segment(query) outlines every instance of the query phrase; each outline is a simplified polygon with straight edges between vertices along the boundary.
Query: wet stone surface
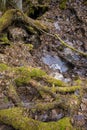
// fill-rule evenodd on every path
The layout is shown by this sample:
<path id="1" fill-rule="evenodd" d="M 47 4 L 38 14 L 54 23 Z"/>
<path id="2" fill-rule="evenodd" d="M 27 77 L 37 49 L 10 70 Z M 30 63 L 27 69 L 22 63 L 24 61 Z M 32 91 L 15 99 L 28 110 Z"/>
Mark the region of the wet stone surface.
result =
<path id="1" fill-rule="evenodd" d="M 48 55 L 44 55 L 46 56 L 42 57 L 43 63 L 47 64 L 49 67 L 50 68 L 54 70 L 59 70 L 61 72 L 66 72 L 68 69 L 67 63 L 63 61 L 60 57 L 56 56 Z"/>

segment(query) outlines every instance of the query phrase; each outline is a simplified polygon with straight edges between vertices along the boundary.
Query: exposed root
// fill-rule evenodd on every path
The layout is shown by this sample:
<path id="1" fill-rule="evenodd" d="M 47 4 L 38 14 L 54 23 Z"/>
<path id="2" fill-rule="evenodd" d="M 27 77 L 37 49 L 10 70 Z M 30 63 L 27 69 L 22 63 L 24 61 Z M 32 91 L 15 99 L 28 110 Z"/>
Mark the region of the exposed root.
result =
<path id="1" fill-rule="evenodd" d="M 7 11 L 6 11 L 4 15 L 0 18 L 0 33 L 5 29 L 15 20 L 19 19 L 20 18 L 24 23 L 25 21 L 25 24 L 30 26 L 34 28 L 35 29 L 40 29 L 46 31 L 49 29 L 44 25 L 42 24 L 37 20 L 36 21 L 30 18 L 22 12 L 18 10 L 14 9 L 12 9 Z"/>
<path id="2" fill-rule="evenodd" d="M 51 91 L 49 90 L 51 89 L 47 89 L 41 85 L 41 84 L 34 80 L 30 80 L 29 83 L 30 85 L 36 89 L 37 89 L 37 90 L 42 97 L 43 97 L 43 93 L 40 92 L 43 92 L 49 95 L 53 98 L 56 98 L 56 94 Z"/>
<path id="3" fill-rule="evenodd" d="M 37 121 L 27 117 L 26 114 L 27 114 L 25 110 L 26 109 L 20 108 L 11 108 L 13 109 L 0 110 L 0 121 L 6 124 L 11 126 L 16 129 L 23 130 L 58 130 L 62 129 L 63 130 L 67 129 L 70 130 L 74 130 L 74 129 L 71 124 L 70 121 L 70 120 L 67 116 L 67 118 L 60 119 L 62 120 L 55 122 L 44 123 L 39 121 Z"/>
<path id="4" fill-rule="evenodd" d="M 12 100 L 12 102 L 13 102 L 15 106 L 22 106 L 22 103 L 18 95 L 14 86 L 12 85 L 10 85 L 7 90 L 7 95 L 10 100 Z"/>

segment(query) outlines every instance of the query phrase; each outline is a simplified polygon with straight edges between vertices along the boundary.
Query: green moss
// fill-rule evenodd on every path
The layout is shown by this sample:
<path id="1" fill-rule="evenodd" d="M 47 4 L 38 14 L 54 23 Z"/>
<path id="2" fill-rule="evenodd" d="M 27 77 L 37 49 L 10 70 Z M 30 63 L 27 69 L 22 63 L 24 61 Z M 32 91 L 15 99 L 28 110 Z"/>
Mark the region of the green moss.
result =
<path id="1" fill-rule="evenodd" d="M 21 86 L 21 85 L 29 83 L 30 77 L 29 68 L 23 67 L 17 67 L 16 69 L 16 73 L 18 76 L 15 80 L 15 82 L 17 86 Z"/>
<path id="2" fill-rule="evenodd" d="M 46 74 L 44 71 L 38 68 L 26 67 L 17 67 L 16 70 L 16 72 L 20 74 L 21 75 L 23 75 L 33 77 L 40 77 L 38 78 L 45 76 Z"/>
<path id="3" fill-rule="evenodd" d="M 21 86 L 29 83 L 29 82 L 31 78 L 29 77 L 23 76 L 21 76 L 17 78 L 16 77 L 15 82 L 17 86 Z"/>
<path id="4" fill-rule="evenodd" d="M 56 93 L 54 92 L 67 93 L 71 93 L 76 91 L 77 90 L 81 89 L 81 86 L 73 86 L 61 87 L 62 86 L 58 87 L 54 86 L 52 87 L 44 86 L 44 89 L 48 91 L 52 92 Z"/>
<path id="5" fill-rule="evenodd" d="M 59 7 L 61 8 L 59 9 L 66 9 L 67 5 L 66 7 L 66 4 L 68 0 L 61 0 L 60 3 Z"/>
<path id="6" fill-rule="evenodd" d="M 22 103 L 16 91 L 15 87 L 11 84 L 10 83 L 10 87 L 9 85 L 7 92 L 8 90 L 8 95 L 9 97 L 13 102 L 16 106 L 22 106 Z"/>
<path id="7" fill-rule="evenodd" d="M 10 42 L 7 37 L 7 34 L 4 34 L 0 36 L 0 45 L 10 45 Z"/>
<path id="8" fill-rule="evenodd" d="M 6 11 L 2 17 L 0 19 L 0 32 L 1 32 L 11 24 L 14 18 L 14 15 L 16 11 L 15 9 L 11 9 L 11 10 Z"/>
<path id="9" fill-rule="evenodd" d="M 78 86 L 76 85 L 81 86 L 82 82 L 81 79 L 78 79 L 73 82 L 74 86 Z"/>
<path id="10" fill-rule="evenodd" d="M 38 68 L 34 68 L 32 69 L 31 69 L 30 73 L 31 77 L 42 78 L 40 77 L 46 76 L 46 72 L 45 72 L 42 70 Z"/>
<path id="11" fill-rule="evenodd" d="M 64 86 L 63 87 L 67 86 L 67 84 L 60 80 L 55 79 L 49 76 L 45 76 L 46 81 L 51 84 L 57 86 L 62 86 L 60 87 Z"/>
<path id="12" fill-rule="evenodd" d="M 15 81 L 16 85 L 21 86 L 19 85 L 28 84 L 31 78 L 38 79 L 36 78 L 40 78 L 46 75 L 46 73 L 40 69 L 39 68 L 35 68 L 23 67 L 19 67 L 16 69 L 16 73 L 19 75 L 18 78 L 15 79 Z"/>
<path id="13" fill-rule="evenodd" d="M 1 72 L 4 71 L 8 70 L 9 67 L 5 64 L 4 63 L 0 63 L 0 70 Z"/>
<path id="14" fill-rule="evenodd" d="M 69 130 L 75 130 L 72 126 L 70 122 L 70 119 L 67 117 L 64 118 L 59 121 L 55 122 L 44 123 L 39 121 L 34 120 L 25 116 L 23 115 L 25 114 L 23 114 L 25 110 L 22 108 L 11 108 L 13 109 L 1 110 L 0 111 L 0 121 L 4 123 L 12 126 L 16 129 L 23 130 L 64 130 L 68 129 Z"/>
<path id="15" fill-rule="evenodd" d="M 81 86 L 73 86 L 69 87 L 70 86 L 66 87 L 62 87 L 56 88 L 56 91 L 63 93 L 67 93 L 70 92 L 68 93 L 74 92 L 79 89 L 81 89 Z"/>
<path id="16" fill-rule="evenodd" d="M 37 32 L 33 27 L 26 25 L 25 24 L 26 29 L 32 34 L 37 34 Z"/>

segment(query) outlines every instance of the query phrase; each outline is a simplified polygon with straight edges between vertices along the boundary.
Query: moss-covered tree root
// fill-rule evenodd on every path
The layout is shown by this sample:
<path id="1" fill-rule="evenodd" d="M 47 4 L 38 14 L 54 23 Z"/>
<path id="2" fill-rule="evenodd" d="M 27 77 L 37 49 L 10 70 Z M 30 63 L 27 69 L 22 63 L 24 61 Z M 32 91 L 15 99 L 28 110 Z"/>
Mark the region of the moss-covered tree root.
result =
<path id="1" fill-rule="evenodd" d="M 0 18 L 0 33 L 5 29 L 13 22 L 16 12 L 16 10 L 15 9 L 11 9 L 11 10 L 6 11 L 4 15 Z"/>
<path id="2" fill-rule="evenodd" d="M 4 15 L 0 18 L 0 33 L 10 25 L 13 21 L 18 19 L 19 18 L 27 25 L 33 27 L 35 29 L 40 30 L 38 29 L 46 31 L 49 29 L 47 27 L 37 20 L 34 20 L 30 18 L 22 12 L 18 10 L 14 9 L 12 9 L 7 11 L 6 11 Z"/>
<path id="3" fill-rule="evenodd" d="M 45 123 L 31 119 L 31 118 L 26 117 L 26 113 L 25 109 L 21 108 L 11 108 L 13 109 L 0 110 L 0 122 L 2 122 L 8 125 L 11 125 L 13 128 L 21 130 L 75 130 L 72 126 L 70 122 L 70 119 L 67 117 L 64 118 L 59 121 L 55 122 L 51 122 Z"/>
<path id="4" fill-rule="evenodd" d="M 11 83 L 7 89 L 7 96 L 11 101 L 12 99 L 12 103 L 13 102 L 15 106 L 22 106 L 23 105 L 16 91 L 15 87 L 14 87 Z"/>

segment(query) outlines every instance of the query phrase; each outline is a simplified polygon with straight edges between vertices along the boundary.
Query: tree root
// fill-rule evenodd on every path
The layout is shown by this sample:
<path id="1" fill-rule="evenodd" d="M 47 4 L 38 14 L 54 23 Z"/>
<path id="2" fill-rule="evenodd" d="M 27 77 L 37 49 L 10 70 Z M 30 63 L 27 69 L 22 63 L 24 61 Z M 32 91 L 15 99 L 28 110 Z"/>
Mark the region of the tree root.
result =
<path id="1" fill-rule="evenodd" d="M 68 110 L 69 106 L 70 107 L 68 103 L 66 103 L 64 99 L 61 98 L 61 99 L 51 102 L 47 103 L 44 103 L 40 102 L 42 103 L 37 103 L 36 105 L 31 107 L 31 108 L 28 109 L 32 111 L 34 110 L 35 111 L 42 111 L 40 112 L 45 111 L 51 110 L 56 108 L 60 108 L 64 110 Z"/>
<path id="2" fill-rule="evenodd" d="M 36 88 L 38 92 L 39 90 L 39 93 L 42 91 L 49 94 L 50 95 L 54 98 L 56 98 L 56 92 L 65 93 L 70 93 L 74 92 L 79 89 L 81 89 L 81 86 L 70 86 L 64 87 L 52 86 L 50 87 L 46 86 L 42 86 L 41 84 L 34 80 L 30 80 L 29 82 L 31 86 L 35 88 L 35 90 Z"/>
<path id="3" fill-rule="evenodd" d="M 49 95 L 53 98 L 56 98 L 56 94 L 51 91 L 49 90 L 51 89 L 47 89 L 41 85 L 41 84 L 34 80 L 30 80 L 29 83 L 29 84 L 37 90 L 42 97 L 43 97 L 43 94 L 40 92 L 43 92 Z"/>
<path id="4" fill-rule="evenodd" d="M 54 78 L 47 75 L 43 77 L 43 80 L 50 84 L 52 85 L 50 86 L 54 85 L 60 87 L 67 87 L 68 85 L 68 84 L 60 80 Z"/>
<path id="5" fill-rule="evenodd" d="M 27 26 L 28 24 L 27 29 L 29 25 L 30 26 L 34 28 L 34 29 L 42 32 L 50 36 L 58 39 L 61 43 L 63 45 L 66 47 L 67 47 L 81 55 L 86 56 L 87 58 L 87 53 L 85 53 L 81 51 L 80 51 L 75 48 L 71 46 L 70 46 L 61 39 L 58 34 L 52 34 L 48 33 L 48 28 L 44 25 L 39 22 L 41 21 L 35 20 L 34 20 L 29 17 L 19 10 L 13 9 L 6 11 L 6 13 L 1 17 L 0 22 L 0 33 L 12 23 L 15 19 L 15 17 L 17 21 L 18 18 L 21 18 L 22 22 L 23 20 L 24 22 Z M 29 31 L 32 31 L 35 32 L 35 31 L 31 29 L 31 30 L 30 29 L 29 27 Z"/>
<path id="6" fill-rule="evenodd" d="M 5 29 L 15 20 L 19 19 L 20 18 L 25 24 L 30 26 L 33 27 L 33 28 L 38 30 L 39 32 L 38 28 L 39 29 L 46 31 L 49 29 L 44 25 L 42 24 L 37 20 L 34 20 L 30 18 L 22 12 L 18 10 L 14 9 L 12 9 L 7 11 L 6 11 L 4 15 L 0 18 L 0 33 Z"/>
<path id="7" fill-rule="evenodd" d="M 66 47 L 67 47 L 72 50 L 78 53 L 79 54 L 87 57 L 87 53 L 81 52 L 83 51 L 78 50 L 75 48 L 69 45 L 62 40 L 58 35 L 59 34 L 55 34 L 55 36 L 61 43 L 63 45 Z"/>
<path id="8" fill-rule="evenodd" d="M 22 106 L 23 106 L 23 105 L 16 91 L 15 87 L 11 84 L 10 85 L 7 89 L 7 95 L 10 100 L 12 100 L 12 101 L 15 106 L 20 106 L 18 107 Z"/>
<path id="9" fill-rule="evenodd" d="M 72 50 L 83 56 L 87 57 L 87 53 L 81 51 L 76 49 L 76 48 L 73 47 L 69 45 L 61 39 L 59 35 L 57 34 L 53 34 L 46 32 L 45 31 L 40 29 L 41 32 L 47 34 L 49 36 L 50 36 L 59 40 L 63 46 L 67 47 Z"/>
<path id="10" fill-rule="evenodd" d="M 70 130 L 74 130 L 74 128 L 72 126 L 70 122 L 70 119 L 68 117 L 64 118 L 59 121 L 55 122 L 51 122 L 45 123 L 38 121 L 32 119 L 27 117 L 26 114 L 26 113 L 25 109 L 21 108 L 11 108 L 13 109 L 0 110 L 0 121 L 6 124 L 11 126 L 16 129 L 23 130 L 58 130 L 62 129 L 63 130 L 67 129 Z"/>
<path id="11" fill-rule="evenodd" d="M 16 12 L 16 10 L 15 9 L 11 9 L 11 10 L 6 11 L 4 15 L 0 18 L 0 33 L 5 29 L 13 22 Z"/>

